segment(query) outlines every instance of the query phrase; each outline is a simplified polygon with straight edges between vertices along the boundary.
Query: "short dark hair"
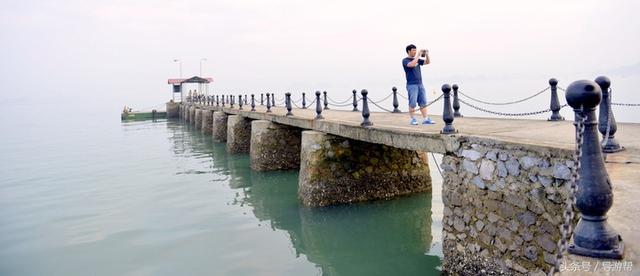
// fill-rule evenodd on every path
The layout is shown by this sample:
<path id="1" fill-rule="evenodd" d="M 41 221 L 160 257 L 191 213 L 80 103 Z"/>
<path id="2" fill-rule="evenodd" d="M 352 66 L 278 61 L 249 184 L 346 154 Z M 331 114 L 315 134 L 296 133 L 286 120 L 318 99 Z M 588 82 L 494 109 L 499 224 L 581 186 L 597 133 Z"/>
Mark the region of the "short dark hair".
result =
<path id="1" fill-rule="evenodd" d="M 407 46 L 406 47 L 406 52 L 409 53 L 412 49 L 416 49 L 416 46 L 412 44 L 411 44 Z"/>

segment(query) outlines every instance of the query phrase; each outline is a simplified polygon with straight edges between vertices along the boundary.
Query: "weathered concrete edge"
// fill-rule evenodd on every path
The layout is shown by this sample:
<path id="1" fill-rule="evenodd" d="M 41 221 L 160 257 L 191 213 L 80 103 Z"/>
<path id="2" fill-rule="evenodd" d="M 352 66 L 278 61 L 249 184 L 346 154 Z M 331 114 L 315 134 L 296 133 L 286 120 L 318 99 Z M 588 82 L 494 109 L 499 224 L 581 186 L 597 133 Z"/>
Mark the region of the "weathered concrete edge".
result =
<path id="1" fill-rule="evenodd" d="M 350 122 L 341 122 L 318 120 L 294 116 L 286 116 L 279 114 L 247 111 L 228 108 L 206 106 L 205 109 L 215 110 L 259 120 L 265 120 L 306 129 L 319 131 L 343 137 L 372 143 L 376 143 L 399 148 L 443 154 L 456 152 L 464 141 L 488 145 L 497 143 L 506 148 L 525 148 L 536 151 L 545 152 L 557 157 L 569 158 L 573 156 L 573 150 L 553 145 L 540 145 L 505 139 L 475 135 L 453 134 L 452 135 L 416 132 L 398 129 L 381 128 L 376 126 L 368 127 L 362 127 L 358 124 Z"/>

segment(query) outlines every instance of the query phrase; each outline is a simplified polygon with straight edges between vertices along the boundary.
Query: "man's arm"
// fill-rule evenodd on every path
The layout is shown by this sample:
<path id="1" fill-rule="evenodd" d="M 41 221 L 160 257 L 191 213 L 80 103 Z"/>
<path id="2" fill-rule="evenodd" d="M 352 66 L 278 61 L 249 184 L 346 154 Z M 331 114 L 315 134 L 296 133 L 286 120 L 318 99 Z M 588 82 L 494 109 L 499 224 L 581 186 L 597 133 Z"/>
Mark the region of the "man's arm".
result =
<path id="1" fill-rule="evenodd" d="M 419 59 L 419 55 L 416 54 L 416 55 L 412 61 L 407 64 L 407 67 L 412 68 L 416 67 L 418 64 Z"/>
<path id="2" fill-rule="evenodd" d="M 423 63 L 422 61 L 420 65 L 429 64 L 430 64 L 430 60 L 428 50 L 424 50 L 426 51 L 425 59 L 424 57 Z"/>

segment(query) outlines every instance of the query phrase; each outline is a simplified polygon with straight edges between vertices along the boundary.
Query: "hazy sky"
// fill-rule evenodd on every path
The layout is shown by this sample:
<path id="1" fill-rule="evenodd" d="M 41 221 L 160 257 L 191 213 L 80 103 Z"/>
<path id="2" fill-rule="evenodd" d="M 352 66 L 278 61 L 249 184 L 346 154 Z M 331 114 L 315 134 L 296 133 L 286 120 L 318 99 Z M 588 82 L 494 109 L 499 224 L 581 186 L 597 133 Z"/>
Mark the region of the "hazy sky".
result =
<path id="1" fill-rule="evenodd" d="M 160 103 L 171 97 L 166 78 L 178 76 L 178 64 L 171 60 L 182 59 L 183 77 L 198 75 L 200 58 L 208 58 L 203 64 L 204 75 L 214 77 L 213 91 L 252 93 L 268 91 L 277 93 L 328 90 L 337 99 L 346 98 L 352 89 L 368 89 L 375 99 L 385 96 L 393 85 L 404 91 L 404 75 L 401 65 L 405 46 L 410 43 L 429 49 L 433 63 L 422 70 L 427 90 L 438 89 L 444 83 L 458 83 L 464 91 L 484 99 L 507 100 L 527 96 L 547 86 L 549 77 L 556 77 L 565 88 L 573 79 L 592 79 L 602 74 L 612 77 L 616 101 L 640 102 L 637 89 L 640 85 L 640 21 L 636 14 L 640 7 L 640 1 L 629 0 L 611 1 L 380 1 L 295 1 L 291 0 L 268 1 L 3 1 L 0 13 L 0 79 L 3 102 L 35 98 L 70 100 L 82 95 L 91 104 L 119 108 L 125 104 L 141 107 Z"/>

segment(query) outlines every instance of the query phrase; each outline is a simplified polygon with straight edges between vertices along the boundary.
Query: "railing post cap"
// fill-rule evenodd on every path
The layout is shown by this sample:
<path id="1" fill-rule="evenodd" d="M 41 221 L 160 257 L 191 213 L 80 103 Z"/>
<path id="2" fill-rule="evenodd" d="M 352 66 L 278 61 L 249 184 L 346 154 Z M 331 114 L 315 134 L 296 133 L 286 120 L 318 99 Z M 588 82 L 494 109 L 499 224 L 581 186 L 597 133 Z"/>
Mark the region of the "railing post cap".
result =
<path id="1" fill-rule="evenodd" d="M 290 96 L 292 94 L 288 92 L 284 94 L 287 96 Z"/>
<path id="2" fill-rule="evenodd" d="M 552 79 L 549 79 L 549 83 L 550 85 L 554 86 L 558 84 L 558 80 L 554 78 L 550 78 Z"/>
<path id="3" fill-rule="evenodd" d="M 457 84 L 453 84 L 452 87 L 453 90 L 457 90 L 459 88 Z"/>
<path id="4" fill-rule="evenodd" d="M 567 102 L 571 107 L 578 110 L 581 106 L 585 109 L 592 109 L 599 104 L 602 98 L 602 93 L 600 88 L 596 82 L 588 80 L 579 80 L 571 83 L 567 88 L 565 97 Z"/>
<path id="5" fill-rule="evenodd" d="M 320 91 L 316 91 L 315 93 L 317 96 L 321 94 L 321 92 Z"/>
<path id="6" fill-rule="evenodd" d="M 323 94 L 327 94 L 327 91 L 323 91 Z"/>
<path id="7" fill-rule="evenodd" d="M 451 91 L 451 86 L 449 84 L 445 84 L 441 86 L 443 87 L 441 88 L 443 92 L 447 93 Z"/>
<path id="8" fill-rule="evenodd" d="M 603 90 L 603 91 L 609 88 L 611 84 L 611 80 L 608 77 L 604 76 L 600 76 L 596 78 L 595 81 Z"/>
<path id="9" fill-rule="evenodd" d="M 367 95 L 368 93 L 369 92 L 365 89 L 364 88 L 361 92 L 362 95 Z"/>
<path id="10" fill-rule="evenodd" d="M 352 93 L 356 94 L 354 93 L 357 93 L 357 91 L 358 90 L 354 89 L 353 88 Z"/>
<path id="11" fill-rule="evenodd" d="M 394 86 L 393 88 L 392 86 L 392 91 L 395 92 L 397 92 L 397 88 Z"/>

